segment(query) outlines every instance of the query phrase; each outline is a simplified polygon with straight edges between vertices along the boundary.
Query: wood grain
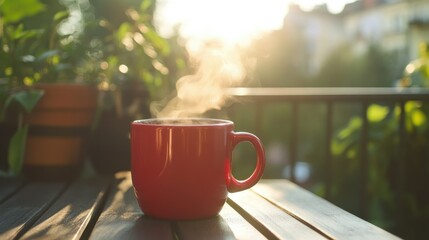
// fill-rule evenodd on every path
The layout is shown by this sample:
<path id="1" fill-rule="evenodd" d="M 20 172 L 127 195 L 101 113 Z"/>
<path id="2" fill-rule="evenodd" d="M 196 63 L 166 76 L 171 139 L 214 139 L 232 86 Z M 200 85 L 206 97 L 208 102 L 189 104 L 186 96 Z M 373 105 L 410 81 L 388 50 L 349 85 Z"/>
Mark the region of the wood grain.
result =
<path id="1" fill-rule="evenodd" d="M 69 186 L 66 190 L 58 199 L 41 217 L 27 233 L 23 237 L 23 239 L 77 239 L 81 238 L 85 228 L 87 227 L 93 214 L 97 212 L 97 208 L 108 188 L 111 179 L 99 177 L 95 178 L 91 178 L 79 179 Z"/>
<path id="2" fill-rule="evenodd" d="M 303 224 L 299 221 L 286 213 L 281 209 L 274 206 L 264 199 L 248 189 L 247 191 L 229 194 L 229 202 L 233 208 L 239 212 L 246 218 L 262 233 L 270 239 L 327 239 L 326 237 Z"/>
<path id="3" fill-rule="evenodd" d="M 254 240 L 263 239 L 268 239 L 263 235 L 243 217 L 228 204 L 225 204 L 222 209 L 219 215 L 210 218 L 184 221 L 179 221 L 173 225 L 175 233 L 179 239 L 194 240 L 205 239 L 209 240 L 211 239 L 215 240 L 222 239 L 250 239 Z"/>
<path id="4" fill-rule="evenodd" d="M 24 181 L 20 178 L 0 178 L 0 204 L 7 200 L 10 196 L 18 190 L 24 185 Z"/>
<path id="5" fill-rule="evenodd" d="M 34 182 L 26 185 L 3 203 L 0 206 L 0 239 L 9 239 L 18 238 L 27 231 L 48 208 L 53 201 L 57 198 L 66 185 L 67 184 L 59 182 L 55 183 Z"/>
<path id="6" fill-rule="evenodd" d="M 271 201 L 275 204 L 310 226 L 324 233 L 332 238 L 339 239 L 398 239 L 397 237 L 387 232 L 382 229 L 363 220 L 339 208 L 327 201 L 296 185 L 286 180 L 267 180 L 262 181 L 252 188 L 253 191 Z"/>
<path id="7" fill-rule="evenodd" d="M 175 224 L 175 231 L 179 239 L 194 240 L 204 239 L 211 240 L 223 239 L 228 240 L 236 239 L 232 231 L 225 220 L 220 216 L 218 215 L 210 218 L 194 220 L 180 221 Z"/>
<path id="8" fill-rule="evenodd" d="M 220 215 L 228 225 L 231 230 L 236 238 L 236 239 L 240 239 L 244 240 L 248 239 L 257 240 L 268 239 L 253 226 L 242 216 L 228 204 L 225 204 L 223 208 L 220 213 Z"/>
<path id="9" fill-rule="evenodd" d="M 188 239 L 330 239 L 398 239 L 397 237 L 337 207 L 325 200 L 286 180 L 263 180 L 251 189 L 239 193 L 229 194 L 229 199 L 218 216 L 201 220 L 175 222 L 156 219 L 146 216 L 141 212 L 134 195 L 130 172 L 117 173 L 114 178 L 95 176 L 89 178 L 77 179 L 70 185 L 63 182 L 24 182 L 18 179 L 12 179 L 8 182 L 0 182 L 0 239 L 117 239 L 165 239 L 169 240 Z"/>
<path id="10" fill-rule="evenodd" d="M 116 181 L 111 190 L 107 199 L 106 205 L 101 214 L 90 236 L 90 239 L 125 239 L 129 240 L 134 239 L 156 239 L 165 240 L 174 239 L 171 223 L 151 218 L 144 216 L 139 207 L 135 198 L 132 185 L 130 174 L 129 172 L 125 172 L 116 174 Z"/>

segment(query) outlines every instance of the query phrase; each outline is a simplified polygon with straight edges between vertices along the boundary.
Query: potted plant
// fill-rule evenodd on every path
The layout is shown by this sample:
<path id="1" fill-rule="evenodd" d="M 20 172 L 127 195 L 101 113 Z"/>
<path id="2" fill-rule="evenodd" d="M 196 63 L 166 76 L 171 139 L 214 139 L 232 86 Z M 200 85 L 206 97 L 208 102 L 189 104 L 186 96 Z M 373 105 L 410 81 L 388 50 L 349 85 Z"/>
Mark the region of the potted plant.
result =
<path id="1" fill-rule="evenodd" d="M 40 5 L 39 10 L 13 22 L 13 26 L 23 26 L 23 30 L 38 32 L 28 41 L 33 44 L 22 44 L 24 50 L 14 54 L 15 58 L 26 59 L 25 65 L 21 62 L 12 66 L 18 67 L 29 66 L 28 74 L 19 78 L 20 87 L 31 90 L 32 95 L 33 104 L 27 104 L 32 107 L 40 99 L 39 103 L 32 113 L 22 117 L 24 125 L 29 123 L 28 134 L 21 134 L 20 144 L 15 144 L 22 149 L 25 141 L 27 151 L 47 152 L 33 144 L 34 140 L 48 139 L 49 134 L 50 141 L 59 142 L 55 134 L 64 133 L 69 141 L 79 133 L 87 133 L 87 127 L 81 126 L 70 127 L 64 119 L 71 120 L 71 117 L 65 117 L 60 121 L 54 121 L 54 126 L 39 122 L 41 113 L 51 113 L 53 106 L 47 104 L 58 104 L 60 100 L 47 100 L 55 94 L 64 98 L 72 90 L 51 90 L 67 82 L 73 82 L 73 87 L 77 89 L 76 82 L 93 82 L 92 89 L 86 93 L 95 92 L 93 85 L 97 84 L 99 91 L 98 107 L 89 141 L 87 141 L 93 166 L 101 173 L 109 173 L 129 169 L 129 123 L 138 118 L 150 117 L 149 104 L 152 99 L 164 97 L 174 86 L 174 82 L 185 65 L 181 57 L 181 48 L 158 35 L 152 24 L 152 17 L 156 1 L 127 1 L 121 2 L 110 0 L 91 0 L 92 8 L 80 8 L 90 10 L 88 20 L 81 35 L 73 36 L 65 34 L 58 34 L 59 25 L 70 15 L 68 9 L 60 5 L 51 4 L 47 7 L 36 0 L 22 0 L 18 3 L 11 0 L 4 0 L 10 4 L 19 4 L 23 1 Z M 26 173 L 41 172 L 35 159 L 36 152 L 29 154 L 20 154 L 20 159 L 24 159 L 24 169 Z M 49 169 L 60 174 L 62 168 L 69 172 L 72 167 L 62 167 L 58 161 L 50 161 L 51 169 L 45 166 L 47 157 L 44 157 L 43 169 Z M 73 103 L 82 102 L 88 113 L 95 105 L 93 96 L 91 104 L 78 100 L 68 101 Z M 12 172 L 19 172 L 20 160 L 13 160 L 18 167 Z M 10 84 L 13 75 L 3 76 Z M 49 153 L 61 147 L 51 147 Z M 77 114 L 73 111 L 72 117 L 77 119 Z M 80 41 L 69 41 L 77 37 Z M 43 26 L 51 26 L 45 29 L 39 29 Z M 52 123 L 53 117 L 47 117 Z M 65 152 L 61 149 L 57 155 Z M 66 158 L 57 156 L 53 158 Z M 33 26 L 39 22 L 39 26 Z"/>
<path id="2" fill-rule="evenodd" d="M 102 57 L 101 65 L 104 70 L 104 77 L 101 84 L 102 88 L 100 112 L 96 127 L 91 135 L 89 147 L 90 159 L 95 169 L 100 173 L 105 173 L 109 174 L 118 171 L 130 169 L 129 123 L 136 119 L 150 117 L 149 105 L 151 100 L 163 96 L 170 92 L 179 71 L 183 69 L 184 65 L 179 51 L 175 52 L 174 44 L 163 38 L 156 32 L 152 22 L 152 18 L 155 5 L 155 1 L 133 1 L 93 0 L 96 20 L 99 24 L 93 26 L 89 36 L 93 42 L 100 42 Z"/>
<path id="3" fill-rule="evenodd" d="M 5 0 L 0 6 L 3 18 L 3 45 L 4 53 L 9 59 L 5 78 L 6 86 L 2 87 L 3 112 L 7 112 L 14 102 L 23 106 L 25 111 L 19 110 L 18 130 L 11 139 L 8 156 L 9 168 L 10 172 L 18 174 L 22 165 L 24 172 L 27 176 L 50 178 L 67 178 L 75 176 L 79 169 L 82 162 L 84 140 L 92 123 L 97 101 L 97 90 L 95 84 L 86 84 L 96 82 L 95 78 L 85 79 L 84 72 L 93 77 L 97 72 L 97 68 L 90 71 L 76 71 L 88 57 L 85 53 L 89 50 L 76 40 L 80 34 L 72 33 L 59 33 L 60 25 L 69 18 L 70 12 L 68 8 L 57 3 L 45 5 L 36 0 L 24 0 L 27 6 L 33 4 L 33 10 L 19 18 L 13 16 L 18 15 L 20 1 Z M 25 75 L 18 69 L 24 67 L 27 71 Z"/>

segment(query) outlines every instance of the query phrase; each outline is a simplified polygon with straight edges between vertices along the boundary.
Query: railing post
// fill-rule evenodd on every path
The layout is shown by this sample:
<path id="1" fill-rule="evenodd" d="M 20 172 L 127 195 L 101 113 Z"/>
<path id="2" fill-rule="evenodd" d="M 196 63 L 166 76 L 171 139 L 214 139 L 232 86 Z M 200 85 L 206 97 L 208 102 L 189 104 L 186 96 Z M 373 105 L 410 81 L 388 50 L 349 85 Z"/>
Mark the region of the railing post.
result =
<path id="1" fill-rule="evenodd" d="M 332 196 L 332 173 L 334 172 L 332 169 L 333 166 L 332 161 L 331 144 L 333 128 L 333 104 L 331 101 L 327 101 L 326 104 L 327 109 L 326 110 L 326 135 L 325 144 L 326 142 L 325 149 L 326 153 L 325 162 L 325 197 L 327 200 L 331 200 Z"/>
<path id="2" fill-rule="evenodd" d="M 295 175 L 295 167 L 297 160 L 298 137 L 299 119 L 299 109 L 298 102 L 293 100 L 292 105 L 292 116 L 291 114 L 292 119 L 291 130 L 290 149 L 289 154 L 290 152 L 289 160 L 290 158 L 290 174 L 289 174 L 291 182 L 296 182 Z"/>
<path id="3" fill-rule="evenodd" d="M 399 104 L 400 111 L 398 132 L 399 136 L 399 140 L 398 144 L 399 144 L 398 150 L 399 152 L 394 160 L 395 178 L 393 179 L 394 183 L 397 187 L 396 200 L 398 204 L 398 209 L 397 213 L 398 215 L 397 219 L 402 219 L 404 216 L 404 186 L 404 173 L 405 169 L 404 162 L 405 157 L 406 159 L 408 146 L 407 146 L 407 136 L 405 124 L 406 113 L 405 108 L 405 101 L 401 101 Z"/>
<path id="4" fill-rule="evenodd" d="M 407 147 L 405 146 L 407 141 L 406 142 L 406 138 L 407 134 L 406 135 L 405 120 L 406 115 L 405 106 L 405 101 L 401 101 L 399 104 L 400 108 L 399 125 L 399 145 L 398 150 L 399 148 L 400 153 L 398 154 L 399 158 L 397 158 L 397 172 L 396 177 L 397 175 L 397 182 L 399 191 L 399 195 L 402 196 L 404 188 L 403 187 L 403 173 L 404 169 L 403 160 L 405 158 L 406 154 Z"/>
<path id="5" fill-rule="evenodd" d="M 368 159 L 368 141 L 369 123 L 367 113 L 368 108 L 369 104 L 368 102 L 364 101 L 362 107 L 363 105 L 362 118 L 362 125 L 360 141 L 360 149 L 359 147 L 361 165 L 360 174 L 360 182 L 361 180 L 360 188 L 360 192 L 359 207 L 360 215 L 363 219 L 367 219 L 368 215 L 368 192 L 367 194 L 368 188 L 368 170 L 369 166 Z"/>

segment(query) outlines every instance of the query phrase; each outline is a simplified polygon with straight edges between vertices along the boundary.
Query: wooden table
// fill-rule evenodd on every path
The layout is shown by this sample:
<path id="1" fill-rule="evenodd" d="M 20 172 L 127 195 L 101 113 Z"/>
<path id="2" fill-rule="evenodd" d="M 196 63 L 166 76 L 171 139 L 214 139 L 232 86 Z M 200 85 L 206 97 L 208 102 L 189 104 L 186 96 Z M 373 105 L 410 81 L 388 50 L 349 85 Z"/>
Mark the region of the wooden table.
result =
<path id="1" fill-rule="evenodd" d="M 165 221 L 148 217 L 143 214 L 136 203 L 129 172 L 122 172 L 113 177 L 90 177 L 77 179 L 72 182 L 39 182 L 16 179 L 0 179 L 0 239 L 165 239 L 306 239 L 397 239 L 397 237 L 339 208 L 286 180 L 263 180 L 250 190 L 232 194 L 219 215 L 211 218 L 192 221 Z"/>

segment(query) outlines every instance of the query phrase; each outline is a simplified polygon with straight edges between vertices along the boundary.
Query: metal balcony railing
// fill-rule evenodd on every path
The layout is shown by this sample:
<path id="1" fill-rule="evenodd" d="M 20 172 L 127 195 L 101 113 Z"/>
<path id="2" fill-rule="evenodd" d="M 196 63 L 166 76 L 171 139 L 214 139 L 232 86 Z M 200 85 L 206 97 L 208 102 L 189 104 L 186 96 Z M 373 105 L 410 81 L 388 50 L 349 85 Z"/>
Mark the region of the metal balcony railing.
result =
<path id="1" fill-rule="evenodd" d="M 260 112 L 266 105 L 276 103 L 286 103 L 291 104 L 292 109 L 290 127 L 291 135 L 289 140 L 290 180 L 295 181 L 295 165 L 297 161 L 298 142 L 299 136 L 298 128 L 299 122 L 299 109 L 301 104 L 310 102 L 319 103 L 323 103 L 326 107 L 326 117 L 325 121 L 326 133 L 324 144 L 325 153 L 324 164 L 326 173 L 324 181 L 326 192 L 326 198 L 330 201 L 332 190 L 332 163 L 333 157 L 330 146 L 333 135 L 333 106 L 337 103 L 350 102 L 354 102 L 361 105 L 361 110 L 362 126 L 359 145 L 360 170 L 359 209 L 361 217 L 366 218 L 368 209 L 367 199 L 368 175 L 368 139 L 369 125 L 367 113 L 368 107 L 371 103 L 385 102 L 398 105 L 400 109 L 400 114 L 398 126 L 398 131 L 400 143 L 405 141 L 406 132 L 405 125 L 405 102 L 415 100 L 429 102 L 429 89 L 417 88 L 230 88 L 228 93 L 240 102 L 250 102 L 256 105 Z M 262 122 L 262 114 L 256 114 L 256 122 L 255 131 L 259 132 Z M 397 169 L 403 169 L 403 162 L 398 160 L 397 165 Z M 402 176 L 399 171 L 396 176 L 401 180 Z"/>

